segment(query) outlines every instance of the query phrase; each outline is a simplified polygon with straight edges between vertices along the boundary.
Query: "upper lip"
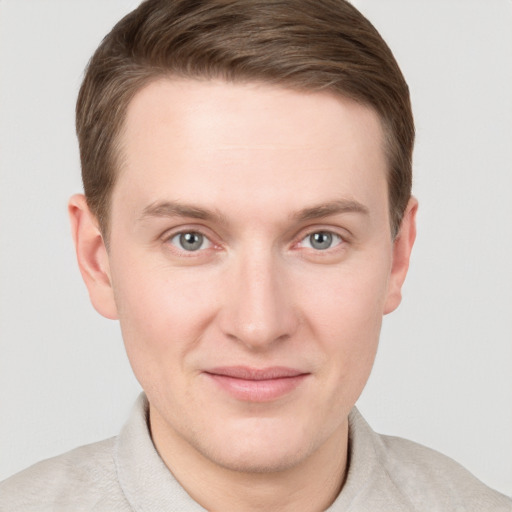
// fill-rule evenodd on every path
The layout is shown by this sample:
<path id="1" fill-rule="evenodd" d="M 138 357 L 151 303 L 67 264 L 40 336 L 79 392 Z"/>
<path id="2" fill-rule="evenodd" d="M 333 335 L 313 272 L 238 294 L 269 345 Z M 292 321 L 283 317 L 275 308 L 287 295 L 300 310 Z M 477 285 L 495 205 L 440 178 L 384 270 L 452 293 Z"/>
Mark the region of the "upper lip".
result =
<path id="1" fill-rule="evenodd" d="M 283 378 L 295 377 L 300 375 L 304 375 L 308 373 L 297 369 L 287 367 L 279 366 L 263 368 L 255 368 L 244 366 L 231 366 L 227 367 L 218 367 L 210 369 L 205 372 L 209 374 L 247 380 L 267 380 Z"/>

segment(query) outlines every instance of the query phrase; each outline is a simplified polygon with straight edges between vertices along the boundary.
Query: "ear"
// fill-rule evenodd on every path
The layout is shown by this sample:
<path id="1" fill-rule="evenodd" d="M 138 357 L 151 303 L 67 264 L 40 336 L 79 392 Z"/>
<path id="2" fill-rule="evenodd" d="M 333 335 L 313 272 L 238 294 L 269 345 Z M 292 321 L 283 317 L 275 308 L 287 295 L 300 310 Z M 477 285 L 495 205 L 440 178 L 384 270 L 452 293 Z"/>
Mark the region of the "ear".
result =
<path id="1" fill-rule="evenodd" d="M 410 257 L 412 249 L 416 236 L 416 215 L 418 207 L 418 202 L 413 196 L 409 201 L 402 220 L 399 232 L 393 244 L 392 264 L 390 277 L 388 284 L 388 292 L 384 309 L 384 315 L 393 311 L 399 306 L 402 296 L 401 291 L 409 266 Z"/>
<path id="2" fill-rule="evenodd" d="M 117 313 L 111 279 L 108 253 L 96 218 L 91 212 L 87 204 L 85 196 L 80 193 L 71 197 L 68 204 L 68 211 L 70 219 L 71 227 L 78 263 L 82 277 L 87 287 L 92 305 L 102 316 L 111 319 L 117 319 Z"/>

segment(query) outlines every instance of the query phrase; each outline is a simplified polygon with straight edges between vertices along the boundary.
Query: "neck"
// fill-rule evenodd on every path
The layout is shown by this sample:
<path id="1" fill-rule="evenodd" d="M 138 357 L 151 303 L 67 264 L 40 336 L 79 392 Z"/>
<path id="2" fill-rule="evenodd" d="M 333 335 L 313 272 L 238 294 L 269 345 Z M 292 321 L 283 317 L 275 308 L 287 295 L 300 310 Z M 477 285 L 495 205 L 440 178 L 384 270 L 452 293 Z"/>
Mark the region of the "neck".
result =
<path id="1" fill-rule="evenodd" d="M 192 498 L 204 508 L 208 510 L 247 512 L 266 510 L 285 512 L 298 510 L 315 512 L 324 510 L 330 506 L 340 492 L 345 477 L 347 462 L 348 432 L 348 419 L 319 447 L 294 466 L 280 470 L 254 473 L 235 470 L 221 466 L 199 452 L 176 432 L 172 430 L 154 410 L 150 408 L 151 431 L 154 443 L 161 457 L 176 479 Z"/>

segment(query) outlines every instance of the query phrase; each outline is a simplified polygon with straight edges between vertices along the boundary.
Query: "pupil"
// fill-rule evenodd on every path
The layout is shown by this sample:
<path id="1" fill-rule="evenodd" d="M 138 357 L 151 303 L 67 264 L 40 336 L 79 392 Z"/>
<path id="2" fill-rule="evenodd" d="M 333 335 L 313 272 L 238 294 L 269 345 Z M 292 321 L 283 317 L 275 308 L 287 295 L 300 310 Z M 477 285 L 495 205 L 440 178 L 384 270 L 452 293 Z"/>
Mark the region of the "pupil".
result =
<path id="1" fill-rule="evenodd" d="M 197 250 L 201 247 L 203 240 L 203 236 L 198 233 L 184 233 L 180 235 L 180 243 L 184 249 L 191 251 Z"/>
<path id="2" fill-rule="evenodd" d="M 332 236 L 330 233 L 322 232 L 312 234 L 310 240 L 312 246 L 316 249 L 324 250 L 329 248 L 332 242 Z"/>

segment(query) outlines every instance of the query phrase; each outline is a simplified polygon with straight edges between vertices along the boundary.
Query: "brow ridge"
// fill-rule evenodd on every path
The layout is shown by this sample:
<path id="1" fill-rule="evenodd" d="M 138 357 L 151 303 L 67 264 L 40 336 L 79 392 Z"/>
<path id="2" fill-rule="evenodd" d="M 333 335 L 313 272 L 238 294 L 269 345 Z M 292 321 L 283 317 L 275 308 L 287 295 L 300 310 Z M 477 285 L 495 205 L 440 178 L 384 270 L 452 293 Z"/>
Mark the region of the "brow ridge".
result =
<path id="1" fill-rule="evenodd" d="M 216 220 L 223 223 L 227 223 L 226 219 L 220 212 L 213 210 L 175 201 L 157 201 L 145 207 L 139 219 L 139 220 L 143 220 L 149 217 L 188 217 L 201 220 Z"/>
<path id="2" fill-rule="evenodd" d="M 217 211 L 188 204 L 175 201 L 156 201 L 145 207 L 139 219 L 141 221 L 149 217 L 186 217 L 200 220 L 217 221 L 227 225 L 227 220 L 223 214 Z M 340 199 L 302 209 L 291 215 L 292 220 L 299 222 L 318 219 L 339 214 L 350 213 L 357 213 L 368 215 L 370 210 L 361 203 L 354 200 Z"/>
<path id="3" fill-rule="evenodd" d="M 358 201 L 345 199 L 340 199 L 302 209 L 293 215 L 293 218 L 298 221 L 306 221 L 346 213 L 359 213 L 365 215 L 369 215 L 369 209 L 364 205 Z"/>

